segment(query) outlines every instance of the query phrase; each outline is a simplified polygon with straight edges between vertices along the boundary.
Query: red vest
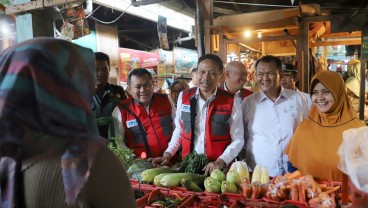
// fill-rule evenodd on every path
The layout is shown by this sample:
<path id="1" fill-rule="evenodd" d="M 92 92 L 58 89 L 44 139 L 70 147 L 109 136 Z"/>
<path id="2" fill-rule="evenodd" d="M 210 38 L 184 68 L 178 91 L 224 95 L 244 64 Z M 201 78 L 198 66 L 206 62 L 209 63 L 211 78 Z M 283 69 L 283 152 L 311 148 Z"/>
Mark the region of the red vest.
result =
<path id="1" fill-rule="evenodd" d="M 244 100 L 244 98 L 252 94 L 253 94 L 253 92 L 244 88 L 242 88 L 240 89 L 241 93 L 242 100 Z"/>
<path id="2" fill-rule="evenodd" d="M 231 143 L 230 128 L 231 115 L 233 106 L 234 99 L 234 95 L 231 93 L 217 87 L 217 93 L 215 97 L 210 104 L 208 109 L 207 116 L 206 124 L 205 143 L 205 152 L 207 156 L 210 161 L 215 161 L 218 157 L 222 155 L 228 145 Z M 181 135 L 182 153 L 182 157 L 184 157 L 190 153 L 194 149 L 193 136 L 194 131 L 192 128 L 192 122 L 195 122 L 195 120 L 192 121 L 191 116 L 190 109 L 194 109 L 190 104 L 190 99 L 195 96 L 197 88 L 196 87 L 183 91 L 182 100 L 182 106 L 181 113 L 180 124 L 183 130 Z"/>
<path id="3" fill-rule="evenodd" d="M 172 107 L 166 94 L 158 94 L 154 93 L 149 109 L 149 115 L 144 106 L 134 101 L 132 97 L 124 101 L 119 107 L 122 117 L 122 123 L 125 129 L 125 137 L 128 148 L 132 149 L 137 156 L 140 156 L 142 152 L 146 153 L 148 157 L 160 157 L 166 149 L 171 138 L 173 131 Z M 123 107 L 121 106 L 123 105 L 127 106 L 139 119 L 147 136 L 144 137 L 135 116 Z"/>

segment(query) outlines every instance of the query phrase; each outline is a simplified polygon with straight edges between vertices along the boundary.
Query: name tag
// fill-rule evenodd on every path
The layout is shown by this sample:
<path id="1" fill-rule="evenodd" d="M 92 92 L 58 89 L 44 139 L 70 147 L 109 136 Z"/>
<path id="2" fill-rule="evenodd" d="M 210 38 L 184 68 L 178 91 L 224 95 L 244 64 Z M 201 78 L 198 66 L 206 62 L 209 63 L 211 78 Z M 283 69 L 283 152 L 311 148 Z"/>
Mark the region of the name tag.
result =
<path id="1" fill-rule="evenodd" d="M 182 105 L 182 112 L 190 112 L 190 105 Z"/>
<path id="2" fill-rule="evenodd" d="M 136 119 L 131 120 L 127 121 L 126 120 L 127 128 L 131 128 L 137 126 L 138 126 L 138 121 L 137 123 Z"/>

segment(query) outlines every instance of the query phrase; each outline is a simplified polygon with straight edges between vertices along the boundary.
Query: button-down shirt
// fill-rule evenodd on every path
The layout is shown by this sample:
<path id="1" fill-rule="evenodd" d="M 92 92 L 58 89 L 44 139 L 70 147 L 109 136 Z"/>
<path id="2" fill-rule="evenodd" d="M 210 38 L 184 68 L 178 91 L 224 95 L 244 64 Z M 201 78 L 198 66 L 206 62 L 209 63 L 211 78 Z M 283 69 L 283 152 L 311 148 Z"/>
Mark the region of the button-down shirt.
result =
<path id="1" fill-rule="evenodd" d="M 227 165 L 237 156 L 241 149 L 244 144 L 243 136 L 244 132 L 242 126 L 242 115 L 240 103 L 234 100 L 233 104 L 231 117 L 230 126 L 231 143 L 227 147 L 223 153 L 219 158 L 223 160 Z M 208 100 L 204 100 L 199 93 L 199 88 L 198 88 L 195 95 L 197 99 L 196 110 L 197 110 L 195 119 L 194 140 L 194 150 L 199 154 L 205 154 L 205 147 L 206 124 L 208 113 L 208 109 L 211 102 L 216 98 L 217 88 L 210 98 Z M 176 153 L 179 148 L 181 144 L 180 139 L 183 130 L 179 122 L 180 122 L 182 106 L 182 91 L 178 97 L 177 108 L 175 119 L 175 129 L 172 138 L 166 151 L 172 155 Z"/>
<path id="2" fill-rule="evenodd" d="M 309 109 L 311 108 L 312 104 L 312 102 L 310 94 L 300 91 L 298 90 L 300 89 L 296 89 L 296 91 L 302 94 L 305 98 L 307 102 Z"/>
<path id="3" fill-rule="evenodd" d="M 307 116 L 309 109 L 306 99 L 298 92 L 291 90 L 281 88 L 280 96 L 274 102 L 270 99 L 261 91 L 251 95 L 245 98 L 242 104 L 244 128 L 245 132 L 246 157 L 246 161 L 252 171 L 256 165 L 267 166 L 270 176 L 274 176 L 284 174 L 287 169 L 287 164 L 288 158 L 284 151 L 288 144 L 297 126 Z"/>

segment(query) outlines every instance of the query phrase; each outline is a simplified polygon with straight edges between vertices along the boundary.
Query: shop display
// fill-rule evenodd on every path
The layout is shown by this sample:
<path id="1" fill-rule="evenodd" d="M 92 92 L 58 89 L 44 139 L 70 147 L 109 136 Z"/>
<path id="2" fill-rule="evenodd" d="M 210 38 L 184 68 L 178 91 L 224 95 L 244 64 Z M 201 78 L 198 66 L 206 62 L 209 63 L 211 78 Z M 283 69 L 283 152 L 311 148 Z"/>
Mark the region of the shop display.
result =
<path id="1" fill-rule="evenodd" d="M 138 187 L 139 182 L 132 181 L 133 188 L 142 190 L 147 193 L 158 192 L 164 193 L 168 196 L 148 205 L 138 206 L 141 207 L 282 207 L 288 204 L 306 208 L 313 207 L 328 208 L 337 207 L 341 198 L 340 189 L 342 183 L 332 183 L 325 181 L 316 181 L 312 176 L 308 175 L 303 176 L 298 172 L 272 178 L 265 178 L 268 174 L 267 169 L 259 166 L 250 178 L 244 177 L 244 180 L 234 180 L 234 178 L 239 178 L 240 173 L 246 175 L 240 167 L 239 172 L 235 168 L 245 164 L 243 163 L 234 163 L 232 170 L 227 171 L 215 170 L 207 177 L 203 175 L 192 173 L 182 173 L 168 167 L 146 169 L 141 175 L 141 183 Z M 185 197 L 190 201 L 179 204 L 173 205 L 176 196 Z M 222 196 L 229 199 L 227 202 L 221 201 Z M 144 177 L 149 179 L 142 180 Z M 146 174 L 150 176 L 142 176 Z M 206 200 L 205 204 L 202 200 Z"/>

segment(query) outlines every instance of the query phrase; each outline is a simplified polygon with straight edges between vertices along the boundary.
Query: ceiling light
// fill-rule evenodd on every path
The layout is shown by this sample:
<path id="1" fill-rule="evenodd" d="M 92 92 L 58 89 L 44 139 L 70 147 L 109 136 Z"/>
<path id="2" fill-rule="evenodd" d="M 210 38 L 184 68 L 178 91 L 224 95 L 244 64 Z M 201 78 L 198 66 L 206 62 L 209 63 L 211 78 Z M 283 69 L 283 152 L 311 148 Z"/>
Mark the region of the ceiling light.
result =
<path id="1" fill-rule="evenodd" d="M 257 37 L 260 38 L 262 37 L 262 32 L 257 32 Z"/>
<path id="2" fill-rule="evenodd" d="M 251 36 L 251 32 L 249 31 L 245 31 L 244 36 L 246 37 L 250 37 Z"/>

